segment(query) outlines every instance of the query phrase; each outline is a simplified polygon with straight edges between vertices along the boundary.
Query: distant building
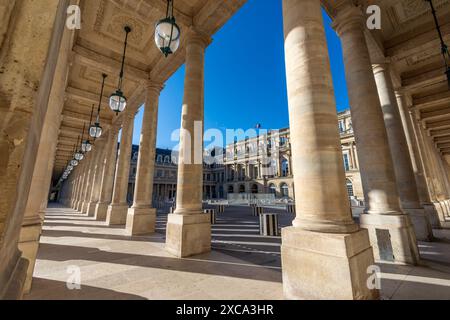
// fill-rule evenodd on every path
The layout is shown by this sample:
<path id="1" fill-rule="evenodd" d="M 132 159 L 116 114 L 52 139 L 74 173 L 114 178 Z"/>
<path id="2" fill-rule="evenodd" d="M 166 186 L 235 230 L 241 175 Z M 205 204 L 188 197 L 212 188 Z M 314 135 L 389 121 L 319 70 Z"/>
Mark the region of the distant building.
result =
<path id="1" fill-rule="evenodd" d="M 203 192 L 205 200 L 214 199 L 225 199 L 232 193 L 266 194 L 273 193 L 278 198 L 284 198 L 294 200 L 294 186 L 292 172 L 292 157 L 290 143 L 290 131 L 288 128 L 270 132 L 266 135 L 247 139 L 230 144 L 225 148 L 222 155 L 213 155 L 218 159 L 214 165 L 204 165 L 204 183 Z M 341 138 L 344 166 L 346 174 L 346 183 L 349 196 L 362 200 L 363 194 L 355 139 L 352 126 L 350 110 L 338 113 L 338 126 Z M 170 201 L 176 197 L 177 181 L 177 157 L 172 155 L 172 150 L 157 149 L 154 182 L 153 201 Z M 133 146 L 129 184 L 128 201 L 132 204 L 136 176 L 139 147 Z M 265 147 L 269 149 L 271 153 L 264 152 Z"/>

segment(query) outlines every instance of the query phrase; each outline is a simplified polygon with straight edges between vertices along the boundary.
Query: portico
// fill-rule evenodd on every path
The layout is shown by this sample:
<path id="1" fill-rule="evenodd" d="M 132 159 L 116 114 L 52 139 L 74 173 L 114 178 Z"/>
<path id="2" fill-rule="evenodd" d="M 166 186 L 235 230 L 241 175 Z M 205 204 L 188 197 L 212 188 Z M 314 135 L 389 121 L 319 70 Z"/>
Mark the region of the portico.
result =
<path id="1" fill-rule="evenodd" d="M 165 245 L 159 248 L 175 259 L 212 254 L 212 228 L 209 215 L 203 213 L 203 136 L 205 116 L 205 54 L 216 33 L 245 4 L 246 0 L 178 0 L 174 2 L 174 14 L 181 31 L 180 47 L 166 57 L 154 43 L 154 25 L 166 12 L 166 1 L 151 1 L 60 0 L 38 5 L 27 1 L 13 1 L 5 7 L 0 6 L 0 36 L 5 35 L 0 57 L 0 108 L 6 112 L 0 123 L 0 244 L 0 298 L 18 299 L 32 289 L 32 278 L 51 186 L 58 189 L 59 204 L 72 209 L 85 218 L 112 230 L 124 230 L 123 240 L 154 235 L 160 217 L 152 204 L 160 96 L 166 81 L 184 64 L 185 74 L 181 121 L 176 210 L 165 221 Z M 288 299 L 378 299 L 379 290 L 367 286 L 368 270 L 376 264 L 386 262 L 398 265 L 418 265 L 421 261 L 418 241 L 432 242 L 436 238 L 433 228 L 450 228 L 450 90 L 444 73 L 432 17 L 425 1 L 375 1 L 384 12 L 381 31 L 366 29 L 366 2 L 345 0 L 282 0 L 283 20 L 291 150 L 284 166 L 279 156 L 275 166 L 293 181 L 287 192 L 295 192 L 297 214 L 291 225 L 284 227 L 281 245 L 283 296 Z M 348 153 L 357 149 L 366 208 L 358 221 L 354 220 L 349 204 L 345 172 L 322 9 L 328 14 L 341 41 L 356 145 L 350 144 Z M 98 103 L 100 112 L 98 118 L 103 130 L 101 137 L 91 140 L 93 147 L 71 170 L 66 169 L 74 156 L 82 129 L 92 124 L 92 105 Z M 133 202 L 131 207 L 127 200 L 135 117 L 141 106 L 144 110 Z M 224 181 L 237 182 L 253 175 L 263 179 L 262 164 L 246 162 L 232 175 L 226 168 Z M 83 27 L 76 31 L 65 28 L 66 10 L 70 3 L 82 7 Z M 113 112 L 107 102 L 111 93 L 117 92 L 117 82 L 128 102 L 124 112 Z M 448 0 L 437 6 L 438 17 L 446 27 L 450 20 Z M 125 59 L 123 40 L 125 26 L 130 28 L 127 54 Z M 98 89 L 102 74 L 108 74 L 99 102 Z M 444 31 L 444 38 L 450 41 L 450 33 Z"/>

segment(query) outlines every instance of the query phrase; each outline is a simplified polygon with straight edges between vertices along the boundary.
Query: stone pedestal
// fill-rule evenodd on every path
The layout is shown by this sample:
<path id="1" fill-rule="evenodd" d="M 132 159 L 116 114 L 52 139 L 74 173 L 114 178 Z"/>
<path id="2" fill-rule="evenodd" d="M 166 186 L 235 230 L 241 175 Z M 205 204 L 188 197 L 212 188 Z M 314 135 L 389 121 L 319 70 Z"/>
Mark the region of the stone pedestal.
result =
<path id="1" fill-rule="evenodd" d="M 111 205 L 108 207 L 106 223 L 111 226 L 116 225 L 125 225 L 126 223 L 129 206 L 126 204 L 113 204 L 115 205 Z"/>
<path id="2" fill-rule="evenodd" d="M 147 208 L 131 208 L 128 210 L 128 214 L 126 222 L 126 231 L 128 235 L 140 235 L 153 233 L 155 229 L 157 212 L 154 208 L 149 207 Z"/>
<path id="3" fill-rule="evenodd" d="M 419 260 L 419 254 L 416 239 L 414 236 L 413 227 L 410 217 L 407 215 L 388 215 L 366 214 L 362 214 L 360 218 L 360 224 L 361 228 L 368 229 L 369 235 L 373 249 L 375 259 L 407 264 L 417 264 Z"/>
<path id="4" fill-rule="evenodd" d="M 180 258 L 187 257 L 208 252 L 211 250 L 211 229 L 210 216 L 202 213 L 189 215 L 171 214 L 168 216 L 166 250 L 170 253 Z"/>
<path id="5" fill-rule="evenodd" d="M 98 221 L 106 221 L 107 217 L 108 207 L 109 207 L 109 203 L 97 203 L 95 210 L 95 219 Z"/>
<path id="6" fill-rule="evenodd" d="M 86 212 L 89 217 L 95 217 L 96 208 L 97 204 L 96 202 L 90 202 L 87 206 L 87 208 Z"/>
<path id="7" fill-rule="evenodd" d="M 372 275 L 367 268 L 373 265 L 373 252 L 365 229 L 355 233 L 347 234 L 320 233 L 301 230 L 291 227 L 282 229 L 282 266 L 284 291 L 286 299 L 306 299 L 317 300 L 321 299 L 348 300 L 377 299 L 379 295 L 377 290 L 368 289 L 368 276 Z"/>

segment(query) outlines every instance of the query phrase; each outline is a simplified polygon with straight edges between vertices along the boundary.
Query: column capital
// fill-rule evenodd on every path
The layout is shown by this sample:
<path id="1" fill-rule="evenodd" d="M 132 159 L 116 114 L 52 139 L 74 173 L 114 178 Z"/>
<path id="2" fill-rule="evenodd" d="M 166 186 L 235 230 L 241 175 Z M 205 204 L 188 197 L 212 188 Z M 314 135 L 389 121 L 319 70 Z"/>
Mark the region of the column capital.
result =
<path id="1" fill-rule="evenodd" d="M 209 34 L 195 27 L 191 27 L 188 31 L 186 35 L 186 45 L 193 44 L 197 44 L 205 48 L 212 43 L 212 39 Z"/>
<path id="2" fill-rule="evenodd" d="M 365 19 L 360 7 L 354 6 L 350 1 L 345 1 L 340 4 L 336 10 L 337 14 L 332 24 L 333 29 L 337 32 L 340 37 L 346 32 L 353 29 L 357 28 L 362 30 L 364 27 Z"/>
<path id="3" fill-rule="evenodd" d="M 158 93 L 158 94 L 164 89 L 165 85 L 163 82 L 156 80 L 152 79 L 148 79 L 145 83 L 145 88 L 148 90 L 157 91 Z"/>

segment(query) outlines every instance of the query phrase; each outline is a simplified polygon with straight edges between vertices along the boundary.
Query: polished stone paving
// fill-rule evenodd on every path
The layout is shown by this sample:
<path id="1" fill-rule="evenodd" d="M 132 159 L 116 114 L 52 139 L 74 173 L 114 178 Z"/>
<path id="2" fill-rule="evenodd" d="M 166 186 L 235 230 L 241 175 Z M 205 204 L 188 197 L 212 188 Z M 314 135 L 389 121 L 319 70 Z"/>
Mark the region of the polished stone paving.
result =
<path id="1" fill-rule="evenodd" d="M 126 236 L 121 226 L 112 228 L 72 210 L 53 205 L 48 211 L 45 222 L 34 276 L 32 292 L 24 299 L 138 299 L 235 300 L 274 300 L 283 298 L 281 280 L 280 237 L 260 237 L 257 217 L 252 217 L 249 207 L 231 207 L 219 216 L 217 224 L 213 226 L 212 253 L 185 259 L 177 259 L 169 255 L 164 249 L 166 213 L 160 210 L 158 216 L 157 233 L 148 236 L 134 237 Z M 450 299 L 450 230 L 435 230 L 435 235 L 440 240 L 430 243 L 419 243 L 423 260 L 421 266 L 407 266 L 379 263 L 382 271 L 382 299 Z M 279 210 L 281 227 L 289 226 L 294 216 Z M 67 282 L 72 283 L 80 270 L 81 289 L 68 289 Z"/>

